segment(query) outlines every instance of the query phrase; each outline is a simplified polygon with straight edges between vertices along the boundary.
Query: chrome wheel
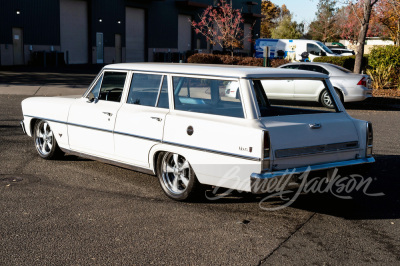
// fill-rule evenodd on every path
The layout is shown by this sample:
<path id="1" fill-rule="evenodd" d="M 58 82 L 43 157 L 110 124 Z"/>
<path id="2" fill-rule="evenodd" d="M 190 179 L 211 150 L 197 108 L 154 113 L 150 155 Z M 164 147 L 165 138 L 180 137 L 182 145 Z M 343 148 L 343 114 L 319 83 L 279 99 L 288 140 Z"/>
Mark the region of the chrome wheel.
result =
<path id="1" fill-rule="evenodd" d="M 35 131 L 36 129 L 35 140 L 36 148 L 39 153 L 44 156 L 48 156 L 51 152 L 54 144 L 54 136 L 52 131 L 49 125 L 46 121 L 40 121 L 37 125 Z"/>
<path id="2" fill-rule="evenodd" d="M 55 136 L 48 122 L 41 120 L 37 121 L 34 127 L 34 141 L 35 147 L 38 153 L 42 158 L 47 159 L 53 159 L 58 157 L 62 155 L 63 153 L 58 146 Z"/>
<path id="3" fill-rule="evenodd" d="M 333 108 L 333 103 L 330 95 L 327 90 L 324 90 L 321 95 L 320 100 L 322 105 L 328 108 Z"/>
<path id="4" fill-rule="evenodd" d="M 174 194 L 179 195 L 185 192 L 188 188 L 190 180 L 191 174 L 191 168 L 187 160 L 183 156 L 173 153 L 168 153 L 164 155 L 162 161 L 161 170 L 162 180 L 165 186 L 170 192 Z"/>

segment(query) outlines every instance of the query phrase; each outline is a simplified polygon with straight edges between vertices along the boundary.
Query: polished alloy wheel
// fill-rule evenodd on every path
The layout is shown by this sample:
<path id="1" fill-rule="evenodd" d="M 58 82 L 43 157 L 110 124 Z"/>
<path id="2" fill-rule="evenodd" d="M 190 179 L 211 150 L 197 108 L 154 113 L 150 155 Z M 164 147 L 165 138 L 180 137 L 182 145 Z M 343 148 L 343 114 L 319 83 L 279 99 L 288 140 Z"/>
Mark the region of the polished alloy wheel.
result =
<path id="1" fill-rule="evenodd" d="M 168 153 L 164 155 L 162 161 L 161 172 L 164 185 L 171 193 L 179 195 L 185 192 L 188 188 L 191 174 L 191 168 L 187 160 L 183 156 L 173 153 Z"/>
<path id="2" fill-rule="evenodd" d="M 325 90 L 321 93 L 320 97 L 320 101 L 323 106 L 329 108 L 334 108 L 333 102 L 331 97 L 328 91 L 326 90 Z"/>
<path id="3" fill-rule="evenodd" d="M 54 136 L 52 131 L 49 125 L 46 121 L 40 121 L 37 125 L 35 131 L 36 129 L 35 136 L 35 140 L 36 148 L 39 153 L 44 156 L 48 156 L 52 151 L 52 150 L 54 143 Z"/>

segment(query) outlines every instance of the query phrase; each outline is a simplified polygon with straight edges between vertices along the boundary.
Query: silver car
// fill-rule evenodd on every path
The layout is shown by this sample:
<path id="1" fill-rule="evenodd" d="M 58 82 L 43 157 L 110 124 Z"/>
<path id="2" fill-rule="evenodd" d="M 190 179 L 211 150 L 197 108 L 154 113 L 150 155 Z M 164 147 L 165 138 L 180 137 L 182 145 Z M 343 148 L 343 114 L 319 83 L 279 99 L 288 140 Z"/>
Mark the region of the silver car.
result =
<path id="1" fill-rule="evenodd" d="M 328 75 L 332 84 L 339 96 L 342 102 L 349 102 L 362 101 L 369 97 L 372 97 L 372 93 L 371 80 L 369 76 L 365 74 L 356 74 L 342 67 L 332 64 L 326 63 L 304 62 L 297 62 L 295 63 L 289 63 L 281 66 L 278 68 L 294 69 L 318 72 Z M 320 87 L 310 88 L 311 84 L 297 83 L 293 85 L 293 95 L 290 96 L 286 93 L 282 95 L 285 100 L 292 99 L 292 100 L 317 101 L 327 107 L 333 107 L 331 99 L 325 90 Z M 279 95 L 274 95 L 274 98 L 279 98 Z"/>

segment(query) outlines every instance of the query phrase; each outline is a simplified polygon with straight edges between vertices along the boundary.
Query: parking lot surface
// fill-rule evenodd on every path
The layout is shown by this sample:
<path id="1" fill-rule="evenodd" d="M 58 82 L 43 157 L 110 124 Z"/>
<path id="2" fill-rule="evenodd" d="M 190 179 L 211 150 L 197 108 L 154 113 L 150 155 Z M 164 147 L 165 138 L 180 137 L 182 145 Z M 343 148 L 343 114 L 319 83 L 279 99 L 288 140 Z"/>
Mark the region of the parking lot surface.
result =
<path id="1" fill-rule="evenodd" d="M 400 261 L 400 186 L 399 177 L 400 153 L 400 118 L 396 100 L 376 102 L 348 105 L 348 112 L 356 118 L 372 121 L 374 128 L 374 149 L 376 161 L 369 173 L 373 180 L 368 189 L 368 194 L 383 193 L 383 196 L 368 196 L 361 191 L 349 193 L 350 199 L 342 199 L 330 193 L 302 193 L 290 207 L 274 211 L 264 210 L 285 204 L 285 200 L 278 197 L 271 198 L 260 205 L 260 201 L 265 197 L 238 193 L 213 201 L 208 200 L 186 203 L 172 201 L 163 194 L 156 177 L 69 155 L 58 161 L 47 161 L 40 159 L 35 150 L 32 139 L 22 133 L 18 123 L 22 118 L 20 102 L 28 96 L 3 94 L 0 98 L 0 212 L 2 217 L 0 225 L 0 261 L 2 265 L 27 265 L 138 264 L 255 265 L 328 264 L 379 264 L 398 265 Z"/>

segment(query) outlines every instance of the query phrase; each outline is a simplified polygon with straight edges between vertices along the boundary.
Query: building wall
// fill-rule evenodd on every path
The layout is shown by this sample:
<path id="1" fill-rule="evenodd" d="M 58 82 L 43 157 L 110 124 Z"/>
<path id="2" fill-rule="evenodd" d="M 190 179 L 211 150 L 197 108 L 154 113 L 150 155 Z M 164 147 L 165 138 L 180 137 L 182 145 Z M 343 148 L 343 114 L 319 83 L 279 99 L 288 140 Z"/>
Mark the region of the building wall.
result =
<path id="1" fill-rule="evenodd" d="M 28 64 L 34 51 L 58 51 L 62 52 L 75 51 L 70 56 L 70 63 L 97 63 L 97 54 L 98 46 L 96 42 L 96 33 L 103 33 L 103 62 L 107 64 L 117 61 L 115 38 L 116 33 L 120 35 L 121 43 L 120 51 L 122 62 L 135 60 L 152 61 L 156 52 L 183 52 L 187 50 L 200 49 L 204 50 L 212 48 L 203 37 L 197 34 L 189 27 L 185 27 L 183 22 L 188 18 L 197 19 L 207 5 L 213 5 L 214 0 L 195 0 L 187 1 L 167 0 L 161 1 L 151 0 L 43 0 L 38 1 L 28 0 L 0 1 L 0 65 L 14 65 L 12 28 L 23 28 L 23 47 L 24 63 Z M 144 13 L 144 34 L 141 30 L 131 31 L 132 26 L 126 16 L 126 8 L 141 9 Z M 72 16 L 64 16 L 61 9 L 65 3 L 86 5 L 86 10 L 79 9 L 75 12 L 69 11 Z M 127 45 L 127 40 L 135 40 L 143 44 L 143 55 L 137 56 L 132 54 L 131 49 Z M 243 13 L 249 13 L 247 3 L 250 1 L 232 0 L 233 8 L 242 9 Z M 254 20 L 258 21 L 254 27 L 253 32 L 259 32 L 259 19 L 250 16 L 246 18 L 246 23 L 252 24 Z M 251 7 L 251 13 L 261 13 L 261 0 L 255 0 L 259 4 Z M 78 20 L 86 20 L 87 30 L 79 26 Z M 85 31 L 86 38 L 76 37 Z M 75 31 L 79 33 L 74 37 L 70 33 Z M 78 19 L 73 17 L 80 13 Z M 69 28 L 65 30 L 66 24 Z"/>

